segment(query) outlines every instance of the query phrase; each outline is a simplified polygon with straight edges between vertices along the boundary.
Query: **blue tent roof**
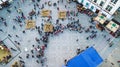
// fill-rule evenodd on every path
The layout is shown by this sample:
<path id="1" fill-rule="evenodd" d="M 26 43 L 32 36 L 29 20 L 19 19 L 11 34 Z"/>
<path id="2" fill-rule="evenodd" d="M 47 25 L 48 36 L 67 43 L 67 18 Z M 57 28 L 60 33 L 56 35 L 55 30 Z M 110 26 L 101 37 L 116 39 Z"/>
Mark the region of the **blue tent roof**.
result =
<path id="1" fill-rule="evenodd" d="M 83 52 L 76 56 L 70 60 L 68 61 L 67 66 L 68 67 L 97 67 L 103 60 L 99 55 L 96 50 L 92 47 L 91 47 L 87 49 Z"/>

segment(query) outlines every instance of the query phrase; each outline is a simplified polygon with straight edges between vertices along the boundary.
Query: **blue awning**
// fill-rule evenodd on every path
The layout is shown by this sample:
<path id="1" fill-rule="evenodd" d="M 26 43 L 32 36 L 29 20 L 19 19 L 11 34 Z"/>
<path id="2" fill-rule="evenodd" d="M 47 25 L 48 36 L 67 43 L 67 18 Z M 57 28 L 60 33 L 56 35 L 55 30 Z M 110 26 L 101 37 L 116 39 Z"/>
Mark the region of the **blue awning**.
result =
<path id="1" fill-rule="evenodd" d="M 83 52 L 76 56 L 70 60 L 68 61 L 67 66 L 68 67 L 97 67 L 103 60 L 99 55 L 96 50 L 92 47 L 91 47 L 87 49 Z"/>

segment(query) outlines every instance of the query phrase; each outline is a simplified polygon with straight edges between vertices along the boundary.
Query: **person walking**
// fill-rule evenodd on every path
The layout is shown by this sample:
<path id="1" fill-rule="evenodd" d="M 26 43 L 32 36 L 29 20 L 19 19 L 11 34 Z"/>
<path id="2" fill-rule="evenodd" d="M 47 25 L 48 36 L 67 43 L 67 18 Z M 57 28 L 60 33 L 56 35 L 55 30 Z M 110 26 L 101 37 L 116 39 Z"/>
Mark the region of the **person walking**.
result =
<path id="1" fill-rule="evenodd" d="M 14 35 L 18 38 L 20 37 L 18 35 Z"/>
<path id="2" fill-rule="evenodd" d="M 2 31 L 4 30 L 0 29 L 1 32 L 4 32 Z"/>
<path id="3" fill-rule="evenodd" d="M 13 37 L 9 34 L 8 35 L 9 37 Z"/>
<path id="4" fill-rule="evenodd" d="M 19 57 L 20 59 L 24 59 L 20 56 Z"/>
<path id="5" fill-rule="evenodd" d="M 38 62 L 40 61 L 36 60 L 37 63 L 40 63 Z"/>

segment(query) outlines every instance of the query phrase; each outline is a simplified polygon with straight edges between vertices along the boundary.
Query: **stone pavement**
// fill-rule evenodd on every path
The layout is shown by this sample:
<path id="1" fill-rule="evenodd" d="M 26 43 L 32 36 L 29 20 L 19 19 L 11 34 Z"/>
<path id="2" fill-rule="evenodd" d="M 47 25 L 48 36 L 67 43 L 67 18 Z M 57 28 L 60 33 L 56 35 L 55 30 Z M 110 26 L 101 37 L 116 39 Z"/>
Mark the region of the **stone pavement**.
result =
<path id="1" fill-rule="evenodd" d="M 79 33 L 75 31 L 69 31 L 68 29 L 64 30 L 64 32 L 56 36 L 50 37 L 48 45 L 48 47 L 45 51 L 45 57 L 47 58 L 46 65 L 44 66 L 48 65 L 48 67 L 61 67 L 64 63 L 64 59 L 69 59 L 76 55 L 76 50 L 78 47 L 85 50 L 86 46 L 94 46 L 95 48 L 99 53 L 103 59 L 106 59 L 111 53 L 115 48 L 116 46 L 111 48 L 107 47 L 109 46 L 109 42 L 106 40 L 109 38 L 113 39 L 113 38 L 110 34 L 105 31 L 101 32 L 101 31 L 95 28 L 94 31 L 97 31 L 97 37 L 93 39 L 87 40 L 86 41 L 86 37 L 90 36 L 92 34 L 90 33 L 85 33 L 85 31 L 83 28 L 82 31 L 84 32 L 80 33 Z M 39 63 L 36 63 L 37 58 L 32 58 L 31 54 L 31 50 L 34 49 L 32 46 L 33 45 L 35 45 L 36 48 L 39 45 L 43 45 L 43 43 L 38 44 L 35 40 L 36 37 L 41 38 L 42 36 L 37 33 L 39 32 L 35 29 L 26 30 L 24 20 L 21 21 L 23 22 L 19 24 L 12 19 L 14 19 L 18 16 L 20 16 L 20 14 L 16 11 L 15 7 L 16 5 L 17 9 L 21 9 L 28 20 L 28 15 L 31 10 L 34 9 L 34 4 L 36 4 L 31 2 L 33 1 L 29 0 L 25 0 L 25 2 L 23 3 L 20 2 L 20 0 L 15 0 L 9 8 L 6 8 L 0 11 L 0 16 L 4 17 L 5 18 L 7 23 L 7 27 L 2 23 L 0 23 L 0 29 L 1 29 L 5 32 L 0 32 L 0 38 L 1 40 L 5 39 L 8 34 L 11 34 L 12 38 L 11 36 L 10 38 L 13 42 L 16 41 L 20 42 L 20 45 L 21 53 L 17 56 L 9 63 L 5 66 L 0 66 L 1 67 L 9 67 L 15 62 L 13 61 L 20 60 L 19 57 L 20 56 L 21 56 L 25 62 L 25 66 L 28 67 L 38 67 L 43 66 Z M 59 7 L 59 10 L 77 12 L 76 5 L 77 4 L 73 3 L 67 4 L 69 3 L 65 0 L 62 2 L 64 3 L 60 2 L 63 0 L 60 0 L 56 7 L 52 6 L 44 5 L 44 9 L 47 9 L 52 10 L 52 15 L 51 13 L 52 18 L 51 22 L 55 25 L 56 21 L 58 18 L 58 12 L 57 7 Z M 84 14 L 80 14 L 80 12 L 76 17 L 72 15 L 69 18 L 75 18 L 75 20 L 69 20 L 68 17 L 65 21 L 59 20 L 59 21 L 61 24 L 66 25 L 71 22 L 76 21 L 79 19 L 80 21 L 81 26 L 85 28 L 86 29 L 91 25 L 95 27 L 95 25 L 90 23 L 90 17 Z M 42 20 L 47 20 L 47 18 L 45 18 L 40 15 L 36 16 L 38 17 L 34 16 L 33 15 L 33 19 L 36 20 L 36 26 L 40 26 L 41 28 L 41 23 L 46 23 Z M 51 1 L 52 3 L 56 3 L 59 1 L 57 0 L 42 0 L 38 3 L 40 8 L 43 6 L 41 5 L 46 3 L 45 2 Z M 30 54 L 30 58 L 28 59 L 26 58 L 26 54 Z M 40 11 L 43 9 L 36 8 L 36 12 Z M 9 13 L 5 10 L 7 9 L 11 10 L 11 13 Z M 76 43 L 76 39 L 79 39 L 78 43 L 77 41 Z M 13 29 L 13 27 L 14 25 L 16 29 Z M 106 37 L 105 39 L 103 35 L 106 35 Z M 20 37 L 16 37 L 17 34 Z M 23 26 L 21 28 L 20 24 Z M 25 33 L 22 32 L 25 30 Z M 67 6 L 65 9 L 65 5 Z M 106 64 L 109 65 L 109 64 L 110 63 Z"/>

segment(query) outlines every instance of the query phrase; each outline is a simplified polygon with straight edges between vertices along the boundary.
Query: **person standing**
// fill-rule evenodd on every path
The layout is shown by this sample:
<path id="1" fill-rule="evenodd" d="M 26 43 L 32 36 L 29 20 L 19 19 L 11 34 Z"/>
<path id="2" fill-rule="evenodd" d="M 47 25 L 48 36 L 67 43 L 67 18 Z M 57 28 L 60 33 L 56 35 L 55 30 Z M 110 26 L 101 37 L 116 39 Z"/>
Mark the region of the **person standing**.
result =
<path id="1" fill-rule="evenodd" d="M 9 37 L 13 37 L 9 34 L 8 35 Z"/>
<path id="2" fill-rule="evenodd" d="M 65 67 L 67 64 L 67 59 L 65 59 L 64 61 Z"/>
<path id="3" fill-rule="evenodd" d="M 3 21 L 5 26 L 7 27 L 7 25 L 6 21 Z"/>
<path id="4" fill-rule="evenodd" d="M 13 29 L 16 29 L 15 25 L 13 25 Z"/>

